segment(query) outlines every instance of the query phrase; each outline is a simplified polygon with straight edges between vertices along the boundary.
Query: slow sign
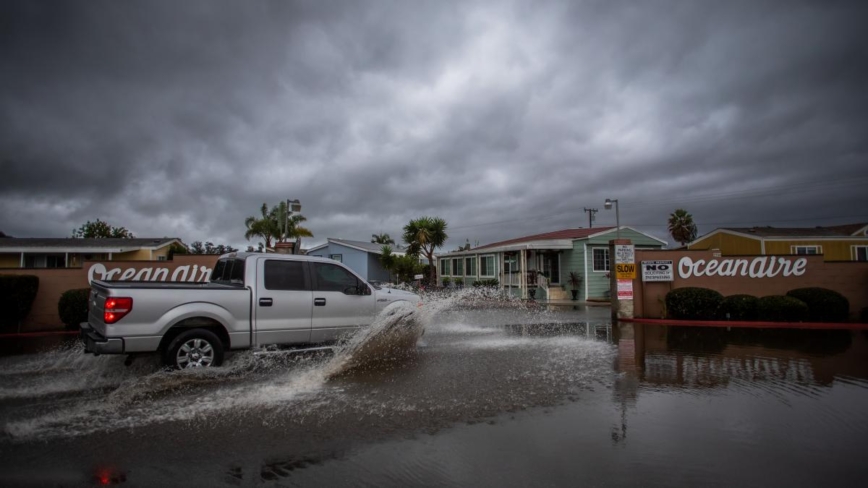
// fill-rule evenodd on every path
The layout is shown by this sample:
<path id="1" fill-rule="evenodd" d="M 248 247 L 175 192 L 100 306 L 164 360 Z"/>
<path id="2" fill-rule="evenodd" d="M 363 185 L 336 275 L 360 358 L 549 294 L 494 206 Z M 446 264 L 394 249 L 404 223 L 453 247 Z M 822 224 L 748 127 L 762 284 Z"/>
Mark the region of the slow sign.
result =
<path id="1" fill-rule="evenodd" d="M 672 260 L 657 260 L 653 261 L 641 261 L 642 271 L 642 282 L 670 282 L 674 281 L 674 266 Z"/>
<path id="2" fill-rule="evenodd" d="M 631 279 L 631 280 L 636 278 L 636 263 L 631 263 L 629 264 L 616 264 L 616 278 L 619 279 Z"/>

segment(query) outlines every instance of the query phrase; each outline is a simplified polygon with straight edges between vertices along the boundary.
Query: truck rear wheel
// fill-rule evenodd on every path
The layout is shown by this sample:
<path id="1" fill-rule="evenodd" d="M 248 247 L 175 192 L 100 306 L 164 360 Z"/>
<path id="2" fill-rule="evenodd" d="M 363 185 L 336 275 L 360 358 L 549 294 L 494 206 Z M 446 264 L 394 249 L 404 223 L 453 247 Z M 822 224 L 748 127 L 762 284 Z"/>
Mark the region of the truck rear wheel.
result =
<path id="1" fill-rule="evenodd" d="M 213 332 L 203 329 L 191 329 L 180 334 L 170 342 L 164 354 L 164 363 L 175 369 L 182 369 L 218 366 L 222 364 L 224 353 L 223 343 Z"/>

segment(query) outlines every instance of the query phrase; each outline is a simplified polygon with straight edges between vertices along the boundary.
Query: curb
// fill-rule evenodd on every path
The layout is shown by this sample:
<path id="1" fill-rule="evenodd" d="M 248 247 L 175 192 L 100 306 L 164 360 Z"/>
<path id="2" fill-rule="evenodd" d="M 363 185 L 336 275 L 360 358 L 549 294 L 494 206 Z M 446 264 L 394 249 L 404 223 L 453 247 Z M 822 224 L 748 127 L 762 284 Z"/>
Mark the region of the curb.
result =
<path id="1" fill-rule="evenodd" d="M 800 322 L 796 323 L 788 322 L 735 321 L 698 321 L 655 319 L 633 318 L 619 318 L 618 322 L 624 322 L 654 325 L 677 326 L 712 327 L 760 328 L 796 329 L 857 330 L 868 330 L 868 324 L 864 323 L 828 323 Z"/>

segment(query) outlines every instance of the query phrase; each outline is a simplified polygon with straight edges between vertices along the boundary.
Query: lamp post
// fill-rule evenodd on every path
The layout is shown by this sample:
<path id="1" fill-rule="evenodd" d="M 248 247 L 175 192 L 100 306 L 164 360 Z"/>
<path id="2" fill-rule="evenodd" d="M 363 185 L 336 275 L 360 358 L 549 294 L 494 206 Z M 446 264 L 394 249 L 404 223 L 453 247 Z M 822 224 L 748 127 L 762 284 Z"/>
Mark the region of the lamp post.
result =
<path id="1" fill-rule="evenodd" d="M 617 229 L 616 233 L 617 239 L 620 239 L 620 229 L 619 214 L 618 199 L 611 199 L 607 198 L 605 201 L 604 206 L 607 210 L 611 210 L 613 203 L 615 208 L 616 214 L 616 223 Z"/>
<path id="2" fill-rule="evenodd" d="M 288 240 L 289 223 L 291 215 L 295 212 L 300 212 L 302 207 L 300 202 L 298 199 L 292 200 L 287 199 L 286 204 L 286 215 L 284 221 L 284 235 Z"/>

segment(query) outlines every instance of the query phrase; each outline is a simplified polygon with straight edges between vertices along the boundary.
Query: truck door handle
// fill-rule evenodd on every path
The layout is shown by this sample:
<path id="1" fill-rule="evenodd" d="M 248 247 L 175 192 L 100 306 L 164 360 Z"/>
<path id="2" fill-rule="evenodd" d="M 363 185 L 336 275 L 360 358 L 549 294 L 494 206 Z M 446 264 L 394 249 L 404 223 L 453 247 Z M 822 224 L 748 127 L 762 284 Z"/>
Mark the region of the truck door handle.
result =
<path id="1" fill-rule="evenodd" d="M 317 306 L 325 306 L 326 304 L 326 299 L 324 298 L 316 298 L 314 301 L 314 305 Z"/>
<path id="2" fill-rule="evenodd" d="M 270 298 L 260 298 L 259 301 L 259 305 L 263 307 L 268 307 L 272 306 L 273 302 L 274 301 Z"/>

